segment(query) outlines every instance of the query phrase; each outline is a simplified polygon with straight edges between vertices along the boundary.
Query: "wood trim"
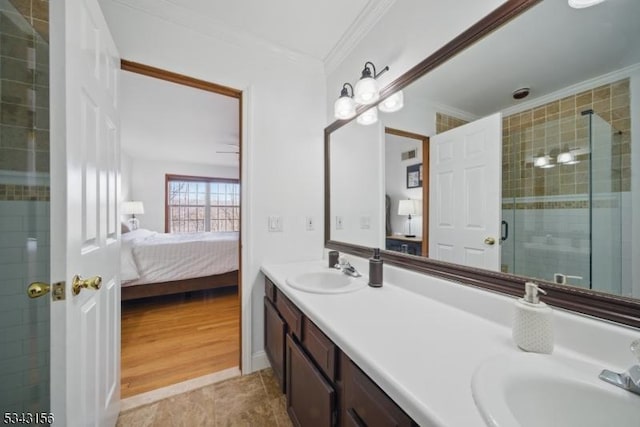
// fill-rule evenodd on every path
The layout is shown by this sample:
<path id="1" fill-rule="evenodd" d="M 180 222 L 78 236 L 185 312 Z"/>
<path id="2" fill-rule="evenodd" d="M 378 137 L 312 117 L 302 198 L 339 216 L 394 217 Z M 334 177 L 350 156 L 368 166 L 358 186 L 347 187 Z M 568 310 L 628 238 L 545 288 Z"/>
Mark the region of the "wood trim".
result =
<path id="1" fill-rule="evenodd" d="M 381 100 L 413 82 L 482 38 L 537 4 L 543 0 L 508 0 L 495 10 L 381 90 Z M 640 327 L 640 300 L 564 285 L 559 285 L 546 281 L 537 280 L 549 294 L 541 299 L 553 306 L 615 322 L 635 327 Z M 524 292 L 524 285 L 530 278 L 468 267 L 389 251 L 382 251 L 382 259 L 388 264 L 458 282 L 464 285 L 472 286 L 513 296 L 521 296 Z M 373 249 L 366 247 L 330 240 L 330 186 L 329 143 L 331 133 L 352 120 L 342 120 L 331 123 L 324 131 L 325 150 L 325 247 L 361 257 L 368 257 Z M 358 114 L 369 106 L 358 108 Z"/>
<path id="2" fill-rule="evenodd" d="M 422 234 L 421 253 L 423 257 L 428 257 L 429 240 L 429 187 L 430 167 L 429 158 L 430 140 L 428 136 L 388 127 L 385 127 L 385 134 L 393 135 L 414 139 L 422 141 L 422 153 L 423 175 L 422 193 L 423 203 L 422 228 Z"/>
<path id="3" fill-rule="evenodd" d="M 147 297 L 165 295 L 208 289 L 230 286 L 235 286 L 239 284 L 238 279 L 238 270 L 216 275 L 189 279 L 174 281 L 126 286 L 121 287 L 121 299 L 122 301 Z"/>
<path id="4" fill-rule="evenodd" d="M 207 91 L 234 98 L 241 99 L 242 91 L 225 86 L 180 74 L 128 60 L 121 59 L 121 69 L 127 71 L 132 72 L 167 81 Z"/>

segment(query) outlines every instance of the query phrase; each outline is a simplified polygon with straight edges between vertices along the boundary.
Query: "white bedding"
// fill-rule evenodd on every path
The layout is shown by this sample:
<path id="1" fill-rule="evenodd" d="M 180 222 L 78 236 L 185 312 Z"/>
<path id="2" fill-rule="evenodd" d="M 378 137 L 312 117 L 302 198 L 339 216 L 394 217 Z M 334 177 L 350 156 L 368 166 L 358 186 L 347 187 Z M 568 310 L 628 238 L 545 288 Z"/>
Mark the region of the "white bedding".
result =
<path id="1" fill-rule="evenodd" d="M 122 235 L 121 268 L 121 279 L 124 286 L 180 280 L 213 275 L 238 270 L 238 232 L 213 233 L 209 232 L 187 233 L 159 233 L 144 229 L 138 229 Z"/>

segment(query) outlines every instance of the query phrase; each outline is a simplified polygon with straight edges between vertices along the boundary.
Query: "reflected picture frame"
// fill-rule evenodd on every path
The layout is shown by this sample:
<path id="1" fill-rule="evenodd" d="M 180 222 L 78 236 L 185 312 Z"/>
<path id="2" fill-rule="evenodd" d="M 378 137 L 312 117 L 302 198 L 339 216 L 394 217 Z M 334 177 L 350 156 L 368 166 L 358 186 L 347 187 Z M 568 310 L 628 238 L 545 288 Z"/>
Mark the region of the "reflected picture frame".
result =
<path id="1" fill-rule="evenodd" d="M 423 183 L 423 178 L 422 169 L 423 171 L 422 163 L 407 166 L 406 179 L 406 186 L 408 189 L 413 188 L 418 188 L 422 187 Z"/>

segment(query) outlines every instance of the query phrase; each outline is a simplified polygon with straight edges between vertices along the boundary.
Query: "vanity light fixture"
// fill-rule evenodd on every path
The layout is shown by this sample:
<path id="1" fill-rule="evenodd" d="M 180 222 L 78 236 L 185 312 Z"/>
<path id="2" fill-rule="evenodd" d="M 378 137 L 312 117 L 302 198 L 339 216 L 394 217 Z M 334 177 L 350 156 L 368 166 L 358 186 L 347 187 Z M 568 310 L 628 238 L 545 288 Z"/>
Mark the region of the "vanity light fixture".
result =
<path id="1" fill-rule="evenodd" d="M 398 111 L 403 108 L 404 103 L 403 102 L 403 94 L 402 90 L 401 90 L 383 100 L 378 106 L 379 110 L 386 113 L 390 113 Z"/>
<path id="2" fill-rule="evenodd" d="M 544 168 L 551 168 L 555 166 L 555 164 L 551 163 L 551 159 L 549 155 L 544 155 L 542 156 L 534 157 L 534 165 L 535 167 Z"/>
<path id="3" fill-rule="evenodd" d="M 365 125 L 370 125 L 376 123 L 378 119 L 378 110 L 376 106 L 370 108 L 358 116 L 356 120 L 358 124 Z"/>
<path id="4" fill-rule="evenodd" d="M 558 154 L 557 159 L 556 158 L 557 163 L 566 165 L 570 165 L 579 163 L 579 162 L 576 158 L 574 153 L 570 150 L 569 151 Z"/>
<path id="5" fill-rule="evenodd" d="M 378 73 L 376 72 L 375 65 L 371 62 L 367 61 L 364 66 L 360 79 L 356 84 L 354 94 L 355 101 L 360 104 L 367 105 L 375 103 L 380 98 L 378 82 L 375 80 L 390 68 L 387 66 Z"/>
<path id="6" fill-rule="evenodd" d="M 568 3 L 572 8 L 579 9 L 590 7 L 599 4 L 606 0 L 568 0 Z"/>
<path id="7" fill-rule="evenodd" d="M 353 99 L 353 92 L 354 94 L 353 86 L 349 83 L 344 83 L 341 92 L 340 96 L 334 104 L 334 116 L 338 119 L 345 120 L 353 118 L 356 114 L 356 105 Z M 349 95 L 348 87 L 351 89 L 351 95 Z"/>

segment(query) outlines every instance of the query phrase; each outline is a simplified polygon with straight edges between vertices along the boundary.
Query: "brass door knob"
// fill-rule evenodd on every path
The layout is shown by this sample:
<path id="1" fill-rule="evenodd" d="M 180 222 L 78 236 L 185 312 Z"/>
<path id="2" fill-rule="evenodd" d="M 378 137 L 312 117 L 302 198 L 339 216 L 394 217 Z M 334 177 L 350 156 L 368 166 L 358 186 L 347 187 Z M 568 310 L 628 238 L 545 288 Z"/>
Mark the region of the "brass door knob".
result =
<path id="1" fill-rule="evenodd" d="M 50 285 L 46 283 L 40 282 L 33 282 L 28 286 L 27 291 L 27 295 L 31 298 L 37 298 L 45 295 L 50 292 Z"/>
<path id="2" fill-rule="evenodd" d="M 485 237 L 484 243 L 488 245 L 494 245 L 495 243 L 495 239 L 492 237 L 487 237 L 486 239 Z"/>
<path id="3" fill-rule="evenodd" d="M 72 282 L 72 292 L 74 296 L 79 294 L 82 289 L 90 289 L 99 290 L 101 286 L 102 278 L 99 276 L 94 276 L 90 278 L 86 279 L 82 279 L 79 275 L 74 275 Z"/>

